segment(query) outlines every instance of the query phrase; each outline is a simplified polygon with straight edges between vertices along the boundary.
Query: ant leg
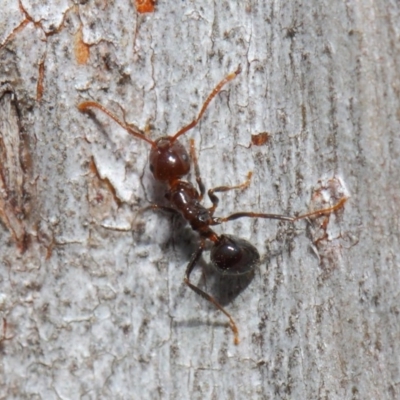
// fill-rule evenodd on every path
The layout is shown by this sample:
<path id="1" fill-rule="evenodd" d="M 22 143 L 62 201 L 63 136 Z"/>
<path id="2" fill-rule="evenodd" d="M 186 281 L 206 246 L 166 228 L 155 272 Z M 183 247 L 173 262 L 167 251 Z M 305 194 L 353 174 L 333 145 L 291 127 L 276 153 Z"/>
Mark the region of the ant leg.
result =
<path id="1" fill-rule="evenodd" d="M 314 216 L 318 216 L 331 213 L 343 207 L 348 198 L 344 197 L 338 201 L 338 203 L 331 207 L 314 211 L 298 216 L 294 217 L 282 215 L 274 214 L 259 213 L 247 212 L 240 212 L 232 214 L 230 216 L 222 218 L 213 218 L 214 221 L 212 225 L 216 225 L 225 222 L 245 217 L 256 218 L 276 219 L 290 222 L 294 222 L 301 219 Z"/>
<path id="2" fill-rule="evenodd" d="M 177 213 L 178 211 L 174 208 L 166 206 L 164 206 L 156 204 L 152 204 L 150 205 L 145 207 L 138 210 L 138 211 L 134 217 L 133 221 L 136 221 L 136 219 L 138 216 L 138 215 L 148 211 L 149 210 L 159 210 L 169 212 L 173 212 Z"/>
<path id="3" fill-rule="evenodd" d="M 228 317 L 230 323 L 230 327 L 234 335 L 234 341 L 235 345 L 239 344 L 238 329 L 233 319 L 229 313 L 219 304 L 215 298 L 200 289 L 194 285 L 190 281 L 190 275 L 193 270 L 203 251 L 205 246 L 205 241 L 201 240 L 199 248 L 192 255 L 186 270 L 185 275 L 184 281 L 186 285 L 190 288 L 196 293 L 214 305 L 218 309 Z"/>
<path id="4" fill-rule="evenodd" d="M 149 210 L 159 210 L 169 212 L 178 212 L 176 209 L 171 207 L 159 205 L 157 204 L 152 204 L 150 205 L 145 207 L 139 210 L 138 213 L 143 213 Z"/>
<path id="5" fill-rule="evenodd" d="M 205 192 L 205 187 L 202 181 L 198 164 L 198 161 L 195 149 L 195 146 L 194 139 L 190 139 L 190 153 L 192 161 L 193 161 L 196 179 L 196 181 L 199 187 L 200 193 L 200 199 L 198 200 L 202 200 Z"/>
<path id="6" fill-rule="evenodd" d="M 344 197 L 338 201 L 334 206 L 327 208 L 310 212 L 293 218 L 294 222 L 295 221 L 309 217 L 316 216 L 324 215 L 325 214 L 329 214 L 343 207 L 345 203 L 348 199 L 348 197 Z"/>
<path id="7" fill-rule="evenodd" d="M 202 117 L 212 99 L 218 94 L 224 85 L 235 78 L 241 71 L 240 65 L 235 72 L 231 73 L 224 78 L 221 82 L 219 82 L 207 98 L 202 107 L 197 117 L 189 124 L 179 130 L 172 138 L 173 141 L 197 125 L 197 124 Z"/>
<path id="8" fill-rule="evenodd" d="M 212 216 L 213 215 L 218 205 L 219 201 L 219 198 L 213 193 L 220 192 L 225 192 L 230 190 L 245 189 L 249 187 L 252 175 L 252 172 L 249 172 L 247 176 L 247 177 L 246 181 L 238 185 L 234 186 L 222 186 L 218 187 L 208 190 L 208 195 L 213 205 L 209 209 L 209 210 Z"/>

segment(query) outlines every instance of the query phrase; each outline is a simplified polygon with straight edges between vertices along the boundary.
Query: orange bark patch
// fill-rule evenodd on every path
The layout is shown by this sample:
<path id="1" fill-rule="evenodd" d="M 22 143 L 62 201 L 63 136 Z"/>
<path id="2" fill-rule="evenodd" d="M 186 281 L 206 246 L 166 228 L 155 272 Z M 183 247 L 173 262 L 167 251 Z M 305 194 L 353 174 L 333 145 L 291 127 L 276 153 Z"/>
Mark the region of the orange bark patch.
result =
<path id="1" fill-rule="evenodd" d="M 138 13 L 149 13 L 154 12 L 155 8 L 155 0 L 136 0 L 136 8 Z"/>
<path id="2" fill-rule="evenodd" d="M 269 141 L 270 137 L 269 133 L 265 132 L 262 132 L 262 133 L 251 135 L 251 144 L 256 146 L 260 146 L 265 144 Z"/>
<path id="3" fill-rule="evenodd" d="M 75 35 L 74 42 L 74 47 L 75 57 L 78 64 L 81 65 L 87 64 L 88 61 L 90 56 L 90 46 L 83 42 L 82 28 L 81 26 Z"/>
<path id="4" fill-rule="evenodd" d="M 39 103 L 42 99 L 44 90 L 43 80 L 44 81 L 45 70 L 44 59 L 40 61 L 38 71 L 37 91 L 36 95 L 36 99 Z"/>
<path id="5" fill-rule="evenodd" d="M 28 13 L 23 4 L 21 0 L 19 0 L 19 8 L 24 17 L 24 19 L 17 25 L 0 45 L 0 50 L 4 48 L 7 44 L 11 40 L 31 22 L 37 29 L 41 29 L 45 37 L 44 41 L 47 43 L 47 38 L 58 33 L 63 29 L 65 18 L 69 11 L 78 9 L 74 5 L 68 8 L 63 15 L 62 21 L 59 27 L 50 32 L 46 32 L 42 24 L 42 20 L 36 21 Z M 44 82 L 45 65 L 46 51 L 38 65 L 38 77 L 36 98 L 39 103 L 43 96 L 44 91 L 43 80 Z"/>

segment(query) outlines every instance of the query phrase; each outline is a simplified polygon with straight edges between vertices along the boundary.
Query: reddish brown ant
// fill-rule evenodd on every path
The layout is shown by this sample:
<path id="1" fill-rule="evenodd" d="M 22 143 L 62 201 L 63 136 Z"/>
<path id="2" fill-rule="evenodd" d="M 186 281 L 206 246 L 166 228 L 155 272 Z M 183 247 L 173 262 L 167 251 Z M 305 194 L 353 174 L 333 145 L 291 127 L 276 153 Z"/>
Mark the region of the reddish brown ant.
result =
<path id="1" fill-rule="evenodd" d="M 184 146 L 177 139 L 196 126 L 211 101 L 220 91 L 224 85 L 235 78 L 241 71 L 239 67 L 236 71 L 226 76 L 221 82 L 217 84 L 204 103 L 197 117 L 190 123 L 181 129 L 173 136 L 164 136 L 154 141 L 149 139 L 138 129 L 132 127 L 121 121 L 99 103 L 91 101 L 81 103 L 78 107 L 81 112 L 86 112 L 91 108 L 97 108 L 106 114 L 135 137 L 145 141 L 151 145 L 149 157 L 150 170 L 156 180 L 165 182 L 168 186 L 165 197 L 171 204 L 172 208 L 156 204 L 151 205 L 145 209 L 170 210 L 178 211 L 183 217 L 200 236 L 200 243 L 198 248 L 193 254 L 187 266 L 184 281 L 192 290 L 210 302 L 228 317 L 234 336 L 234 343 L 239 344 L 238 330 L 237 326 L 230 314 L 222 307 L 216 299 L 191 283 L 190 276 L 204 249 L 207 240 L 212 242 L 210 258 L 213 265 L 224 275 L 243 275 L 251 272 L 260 263 L 260 255 L 256 248 L 246 240 L 232 235 L 217 235 L 210 227 L 225 222 L 245 217 L 274 219 L 292 222 L 309 217 L 330 213 L 342 207 L 347 198 L 343 198 L 334 206 L 294 217 L 282 215 L 250 212 L 238 212 L 223 218 L 214 216 L 219 200 L 215 193 L 247 187 L 251 177 L 251 172 L 245 182 L 236 186 L 222 186 L 208 190 L 208 195 L 212 203 L 211 207 L 205 208 L 201 203 L 205 193 L 205 188 L 202 182 L 194 147 L 194 141 L 191 139 L 190 153 L 194 166 L 196 179 L 199 191 L 189 182 L 181 179 L 190 172 L 190 157 Z"/>

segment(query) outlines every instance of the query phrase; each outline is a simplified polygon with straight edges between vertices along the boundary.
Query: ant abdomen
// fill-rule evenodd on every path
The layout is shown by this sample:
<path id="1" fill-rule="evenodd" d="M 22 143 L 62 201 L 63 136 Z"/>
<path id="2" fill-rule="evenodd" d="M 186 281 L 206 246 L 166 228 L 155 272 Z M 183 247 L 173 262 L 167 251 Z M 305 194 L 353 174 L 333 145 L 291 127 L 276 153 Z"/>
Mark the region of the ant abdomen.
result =
<path id="1" fill-rule="evenodd" d="M 243 275 L 252 272 L 260 263 L 260 256 L 258 250 L 249 242 L 241 238 L 231 235 L 221 235 L 217 243 L 212 248 L 210 254 L 211 262 L 221 274 L 228 275 Z"/>

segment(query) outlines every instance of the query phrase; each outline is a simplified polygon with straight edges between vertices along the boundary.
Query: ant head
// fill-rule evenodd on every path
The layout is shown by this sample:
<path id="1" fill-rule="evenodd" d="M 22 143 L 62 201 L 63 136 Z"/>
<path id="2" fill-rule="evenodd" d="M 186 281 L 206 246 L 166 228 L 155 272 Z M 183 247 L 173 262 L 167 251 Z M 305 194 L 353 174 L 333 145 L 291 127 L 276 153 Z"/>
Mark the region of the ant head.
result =
<path id="1" fill-rule="evenodd" d="M 152 146 L 149 157 L 150 169 L 155 179 L 161 181 L 170 181 L 181 178 L 183 176 L 189 173 L 190 169 L 190 158 L 184 146 L 173 137 L 162 137 L 157 139 Z"/>
<path id="2" fill-rule="evenodd" d="M 221 273 L 225 275 L 244 275 L 254 270 L 260 264 L 260 256 L 257 249 L 247 241 L 241 238 L 231 235 L 221 235 L 217 243 L 212 247 L 210 256 L 213 264 L 218 270 Z"/>

